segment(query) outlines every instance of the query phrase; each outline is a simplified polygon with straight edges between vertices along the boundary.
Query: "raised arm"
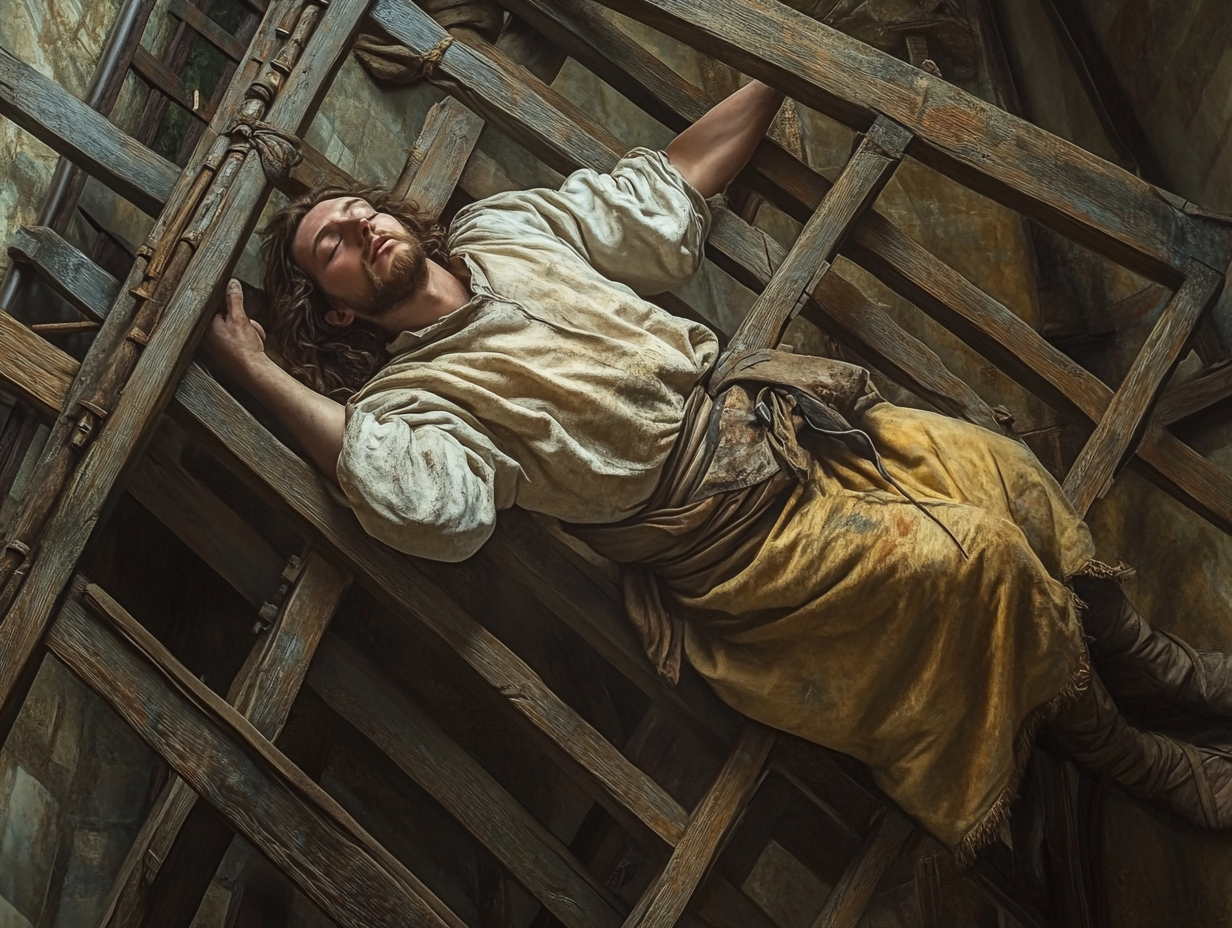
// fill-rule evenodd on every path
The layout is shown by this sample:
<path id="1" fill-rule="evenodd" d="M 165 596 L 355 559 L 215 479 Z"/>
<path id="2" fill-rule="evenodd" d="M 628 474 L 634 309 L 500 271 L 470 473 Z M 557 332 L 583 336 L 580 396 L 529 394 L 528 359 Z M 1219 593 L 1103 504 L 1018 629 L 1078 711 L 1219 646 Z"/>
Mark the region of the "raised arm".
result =
<path id="1" fill-rule="evenodd" d="M 259 325 L 248 318 L 244 310 L 242 291 L 237 281 L 232 280 L 227 287 L 225 309 L 212 319 L 204 343 L 211 355 L 285 425 L 324 474 L 337 483 L 337 468 L 345 427 L 345 411 L 343 406 L 305 386 L 279 367 L 264 353 L 264 332 Z"/>
<path id="2" fill-rule="evenodd" d="M 669 159 L 691 185 L 707 198 L 721 192 L 747 163 L 758 143 L 764 136 L 784 99 L 784 94 L 758 81 L 753 81 L 716 105 L 669 144 L 665 152 Z"/>

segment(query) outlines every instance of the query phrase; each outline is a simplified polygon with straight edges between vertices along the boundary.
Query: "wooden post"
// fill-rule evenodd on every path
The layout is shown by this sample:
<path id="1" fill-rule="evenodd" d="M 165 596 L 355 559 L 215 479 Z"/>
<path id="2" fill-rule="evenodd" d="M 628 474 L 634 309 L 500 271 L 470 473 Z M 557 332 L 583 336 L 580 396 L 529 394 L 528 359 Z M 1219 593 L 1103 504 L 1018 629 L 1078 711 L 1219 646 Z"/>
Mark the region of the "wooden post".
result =
<path id="1" fill-rule="evenodd" d="M 1121 465 L 1132 452 L 1167 378 L 1171 375 L 1196 328 L 1223 288 L 1225 276 L 1199 263 L 1193 262 L 1187 268 L 1186 281 L 1172 299 L 1155 325 L 1121 386 L 1113 397 L 1094 432 L 1066 477 L 1064 490 L 1078 513 L 1084 516 L 1093 501 L 1107 491 Z"/>

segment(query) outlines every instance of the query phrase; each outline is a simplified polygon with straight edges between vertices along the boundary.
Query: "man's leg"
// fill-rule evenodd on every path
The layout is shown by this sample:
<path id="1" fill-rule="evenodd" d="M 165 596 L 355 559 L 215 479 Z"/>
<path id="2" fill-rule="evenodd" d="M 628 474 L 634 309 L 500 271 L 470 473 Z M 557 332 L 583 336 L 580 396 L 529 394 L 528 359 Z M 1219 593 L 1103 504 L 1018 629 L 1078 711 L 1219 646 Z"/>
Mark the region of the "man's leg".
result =
<path id="1" fill-rule="evenodd" d="M 1086 605 L 1082 617 L 1084 628 L 1092 640 L 1090 646 L 1092 661 L 1116 699 L 1145 710 L 1164 708 L 1159 703 L 1180 708 L 1203 717 L 1232 720 L 1232 663 L 1222 651 L 1198 651 L 1182 640 L 1166 632 L 1152 629 L 1125 596 L 1118 581 L 1112 578 L 1080 575 L 1072 579 L 1075 592 Z"/>
<path id="2" fill-rule="evenodd" d="M 1232 827 L 1232 754 L 1220 747 L 1194 746 L 1156 733 L 1137 730 L 1125 721 L 1097 674 L 1092 671 L 1090 683 L 1074 703 L 1062 710 L 1041 738 L 1042 746 L 1072 761 L 1085 772 L 1119 786 L 1131 794 L 1169 812 L 1192 825 L 1207 830 L 1221 830 Z"/>

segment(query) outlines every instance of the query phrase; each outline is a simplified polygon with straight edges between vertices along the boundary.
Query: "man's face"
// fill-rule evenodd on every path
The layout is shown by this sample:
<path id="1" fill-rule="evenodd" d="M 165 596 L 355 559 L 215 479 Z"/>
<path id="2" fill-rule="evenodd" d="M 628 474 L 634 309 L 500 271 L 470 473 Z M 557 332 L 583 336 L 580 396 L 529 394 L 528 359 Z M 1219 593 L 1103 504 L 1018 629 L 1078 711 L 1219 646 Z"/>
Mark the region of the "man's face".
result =
<path id="1" fill-rule="evenodd" d="M 366 201 L 353 197 L 342 197 L 324 201 L 311 209 L 300 223 L 292 245 L 292 256 L 321 289 L 335 308 L 348 310 L 362 318 L 376 321 L 422 289 L 428 274 L 427 260 L 421 244 L 396 217 L 375 211 Z"/>

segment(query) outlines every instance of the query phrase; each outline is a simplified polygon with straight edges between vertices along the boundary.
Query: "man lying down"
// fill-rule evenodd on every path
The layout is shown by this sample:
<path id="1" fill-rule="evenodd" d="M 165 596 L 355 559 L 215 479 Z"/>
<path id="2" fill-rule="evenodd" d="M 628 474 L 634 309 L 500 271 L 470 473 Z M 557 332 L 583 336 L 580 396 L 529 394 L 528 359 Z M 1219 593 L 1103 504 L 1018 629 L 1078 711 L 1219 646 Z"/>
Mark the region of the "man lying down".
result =
<path id="1" fill-rule="evenodd" d="M 1091 536 L 1050 476 L 1023 445 L 970 424 L 885 402 L 859 367 L 776 352 L 745 365 L 712 396 L 704 390 L 719 350 L 705 326 L 672 316 L 641 298 L 682 285 L 699 267 L 710 220 L 707 204 L 744 166 L 783 100 L 778 91 L 754 81 L 722 102 L 660 152 L 636 148 L 608 174 L 579 170 L 559 187 L 496 195 L 461 209 L 447 233 L 409 203 L 377 190 L 320 189 L 284 208 L 264 230 L 272 341 L 290 369 L 288 374 L 264 353 L 265 332 L 248 319 L 235 281 L 206 338 L 217 360 L 286 424 L 324 473 L 337 481 L 367 532 L 401 551 L 449 562 L 468 558 L 489 538 L 499 511 L 515 505 L 554 517 L 596 550 L 626 565 L 625 603 L 658 670 L 673 680 L 686 658 L 729 705 L 757 720 L 854 756 L 870 766 L 881 789 L 964 860 L 997 833 L 1037 731 L 1044 747 L 1200 829 L 1232 826 L 1232 754 L 1127 725 L 1116 702 L 1163 701 L 1199 716 L 1232 719 L 1228 661 L 1151 629 L 1123 596 L 1113 572 L 1093 561 Z M 871 439 L 842 442 L 813 428 L 847 421 Z"/>

